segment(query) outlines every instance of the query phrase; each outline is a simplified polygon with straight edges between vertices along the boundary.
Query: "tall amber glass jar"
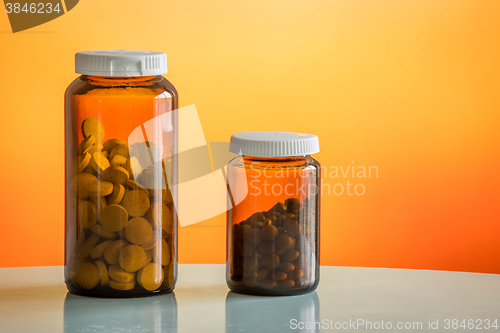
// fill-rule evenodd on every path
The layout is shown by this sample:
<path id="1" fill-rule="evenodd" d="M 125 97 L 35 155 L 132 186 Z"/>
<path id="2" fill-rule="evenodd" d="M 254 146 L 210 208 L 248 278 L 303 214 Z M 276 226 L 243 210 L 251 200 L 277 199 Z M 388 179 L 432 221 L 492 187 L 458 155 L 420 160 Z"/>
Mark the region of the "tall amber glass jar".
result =
<path id="1" fill-rule="evenodd" d="M 107 297 L 136 297 L 166 293 L 173 290 L 177 273 L 177 217 L 175 212 L 176 192 L 171 184 L 175 184 L 177 177 L 177 115 L 178 97 L 175 87 L 161 75 L 167 72 L 166 55 L 160 52 L 115 50 L 111 51 L 89 51 L 76 53 L 76 72 L 82 74 L 67 88 L 65 96 L 65 281 L 70 292 L 83 295 Z"/>
<path id="2" fill-rule="evenodd" d="M 231 139 L 230 151 L 239 155 L 228 164 L 228 182 L 230 194 L 227 217 L 227 250 L 226 281 L 231 290 L 239 293 L 261 295 L 295 295 L 307 293 L 316 289 L 319 277 L 320 164 L 309 155 L 320 151 L 317 136 L 307 134 L 276 132 L 247 132 L 233 135 Z"/>

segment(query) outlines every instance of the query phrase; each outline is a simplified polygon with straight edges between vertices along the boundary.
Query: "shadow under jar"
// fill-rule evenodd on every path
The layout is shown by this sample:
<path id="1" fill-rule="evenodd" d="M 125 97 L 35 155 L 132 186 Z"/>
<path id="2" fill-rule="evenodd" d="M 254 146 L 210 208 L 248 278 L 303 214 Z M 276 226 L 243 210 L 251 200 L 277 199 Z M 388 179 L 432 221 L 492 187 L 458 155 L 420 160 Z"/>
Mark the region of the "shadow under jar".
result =
<path id="1" fill-rule="evenodd" d="M 309 155 L 319 152 L 318 138 L 314 135 L 278 132 L 246 132 L 232 135 L 230 148 L 231 152 L 241 154 L 228 164 L 228 182 L 230 193 L 227 217 L 227 251 L 226 280 L 229 288 L 234 292 L 258 295 L 295 295 L 307 293 L 315 290 L 319 282 L 319 252 L 320 164 Z"/>
<path id="2" fill-rule="evenodd" d="M 68 291 L 79 295 L 106 297 L 136 297 L 162 294 L 172 291 L 175 285 L 177 273 L 177 218 L 174 208 L 176 201 L 176 191 L 171 192 L 168 183 L 175 184 L 177 177 L 176 171 L 177 123 L 177 93 L 173 85 L 160 74 L 166 73 L 166 55 L 157 51 L 91 51 L 78 53 L 76 57 L 76 72 L 82 74 L 67 89 L 65 99 L 65 279 Z"/>

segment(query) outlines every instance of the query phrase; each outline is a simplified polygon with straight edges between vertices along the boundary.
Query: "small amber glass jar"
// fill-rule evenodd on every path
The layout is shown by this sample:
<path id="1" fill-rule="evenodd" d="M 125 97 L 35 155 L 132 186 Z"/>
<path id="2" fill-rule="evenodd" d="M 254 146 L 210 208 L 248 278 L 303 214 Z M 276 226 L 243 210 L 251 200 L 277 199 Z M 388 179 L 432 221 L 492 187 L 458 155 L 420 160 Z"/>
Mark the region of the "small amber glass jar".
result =
<path id="1" fill-rule="evenodd" d="M 177 217 L 175 212 L 176 192 L 169 184 L 175 184 L 177 177 L 177 122 L 176 111 L 178 103 L 177 93 L 173 85 L 160 74 L 166 73 L 166 54 L 158 52 L 117 50 L 79 52 L 76 56 L 76 72 L 82 74 L 67 88 L 65 96 L 65 281 L 70 292 L 83 295 L 107 297 L 138 297 L 165 293 L 173 290 L 177 273 Z"/>
<path id="2" fill-rule="evenodd" d="M 319 279 L 320 164 L 309 155 L 320 151 L 317 136 L 307 134 L 274 132 L 247 132 L 233 135 L 231 139 L 230 152 L 240 154 L 228 164 L 228 183 L 230 191 L 227 218 L 227 250 L 226 281 L 232 291 L 246 294 L 263 295 L 295 295 L 307 293 L 316 289 Z"/>

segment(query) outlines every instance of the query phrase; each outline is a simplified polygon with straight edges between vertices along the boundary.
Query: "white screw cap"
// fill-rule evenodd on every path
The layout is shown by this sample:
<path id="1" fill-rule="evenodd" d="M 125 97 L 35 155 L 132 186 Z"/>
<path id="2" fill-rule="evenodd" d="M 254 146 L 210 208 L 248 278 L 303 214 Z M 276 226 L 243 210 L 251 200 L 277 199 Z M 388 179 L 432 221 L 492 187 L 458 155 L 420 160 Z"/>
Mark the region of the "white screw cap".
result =
<path id="1" fill-rule="evenodd" d="M 96 50 L 94 51 L 84 51 L 76 53 L 75 58 L 75 72 L 81 74 L 86 75 L 105 76 L 120 77 L 141 76 L 160 75 L 168 73 L 166 53 L 153 51 L 119 50 Z"/>
<path id="2" fill-rule="evenodd" d="M 243 132 L 232 135 L 230 142 L 230 152 L 247 156 L 266 157 L 272 157 L 303 156 L 313 154 L 319 152 L 319 141 L 317 135 L 285 132 Z"/>

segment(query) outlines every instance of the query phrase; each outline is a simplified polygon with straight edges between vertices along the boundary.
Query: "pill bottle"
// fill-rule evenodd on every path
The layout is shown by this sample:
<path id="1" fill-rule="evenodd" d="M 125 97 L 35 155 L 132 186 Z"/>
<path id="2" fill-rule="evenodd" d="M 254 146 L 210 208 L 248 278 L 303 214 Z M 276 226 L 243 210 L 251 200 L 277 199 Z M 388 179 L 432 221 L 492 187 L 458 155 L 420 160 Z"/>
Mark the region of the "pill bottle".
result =
<path id="1" fill-rule="evenodd" d="M 319 152 L 319 143 L 316 135 L 281 132 L 245 132 L 235 134 L 231 137 L 230 151 L 239 155 L 228 163 L 227 174 L 229 193 L 227 217 L 227 251 L 226 280 L 229 288 L 234 292 L 257 295 L 295 295 L 308 293 L 316 289 L 319 279 L 320 164 L 309 155 Z"/>
<path id="2" fill-rule="evenodd" d="M 175 87 L 161 75 L 167 73 L 166 55 L 160 52 L 116 50 L 78 52 L 75 57 L 76 73 L 82 74 L 67 88 L 65 95 L 65 282 L 70 292 L 82 295 L 104 297 L 137 297 L 167 293 L 173 290 L 177 273 L 177 217 L 175 212 L 176 194 L 173 185 L 177 178 L 177 117 L 178 97 Z"/>

